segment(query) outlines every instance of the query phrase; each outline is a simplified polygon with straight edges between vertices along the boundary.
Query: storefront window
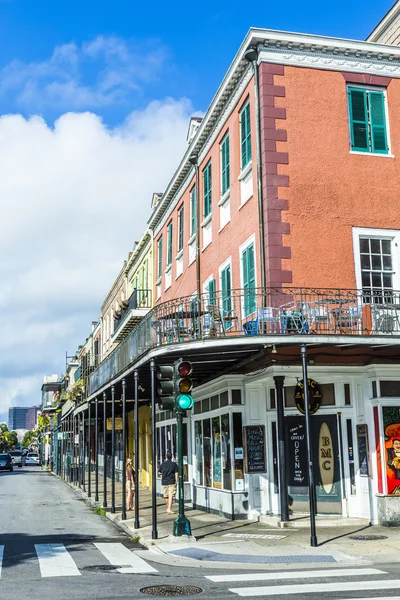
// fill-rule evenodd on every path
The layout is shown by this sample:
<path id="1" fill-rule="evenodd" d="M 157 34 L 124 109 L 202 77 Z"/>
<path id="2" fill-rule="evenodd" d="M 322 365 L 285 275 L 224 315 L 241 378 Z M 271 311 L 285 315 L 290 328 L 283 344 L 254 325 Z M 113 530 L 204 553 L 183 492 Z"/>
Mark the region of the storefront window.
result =
<path id="1" fill-rule="evenodd" d="M 157 450 L 158 464 L 161 464 L 166 458 L 167 451 L 172 454 L 172 460 L 177 461 L 177 427 L 176 423 L 171 423 L 173 424 L 164 425 L 157 427 L 157 442 L 158 448 Z M 183 423 L 183 452 L 184 472 L 183 470 L 184 477 L 184 481 L 189 481 L 188 464 L 188 452 L 187 429 L 187 424 Z"/>
<path id="2" fill-rule="evenodd" d="M 221 445 L 220 422 L 220 416 L 212 418 L 213 447 L 213 487 L 222 488 L 222 468 Z"/>
<path id="3" fill-rule="evenodd" d="M 236 413 L 227 413 L 208 419 L 196 421 L 194 425 L 195 478 L 196 484 L 219 489 L 232 490 L 244 490 L 243 461 L 242 422 L 242 414 Z"/>

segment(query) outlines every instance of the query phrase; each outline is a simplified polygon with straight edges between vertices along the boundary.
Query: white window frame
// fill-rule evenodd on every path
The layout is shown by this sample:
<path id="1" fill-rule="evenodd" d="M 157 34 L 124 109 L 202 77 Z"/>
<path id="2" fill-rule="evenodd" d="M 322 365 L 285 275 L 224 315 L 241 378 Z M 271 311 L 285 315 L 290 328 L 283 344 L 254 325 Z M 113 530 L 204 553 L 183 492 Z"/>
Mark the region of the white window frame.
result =
<path id="1" fill-rule="evenodd" d="M 400 230 L 365 228 L 353 227 L 352 231 L 353 237 L 353 251 L 355 268 L 356 286 L 358 290 L 362 290 L 361 263 L 359 243 L 359 239 L 364 237 L 380 239 L 385 239 L 393 241 L 392 247 L 393 251 L 392 259 L 393 263 L 393 290 L 398 291 L 400 290 Z"/>
<path id="2" fill-rule="evenodd" d="M 356 150 L 352 150 L 350 142 L 350 154 L 353 154 L 366 156 L 371 155 L 377 157 L 394 158 L 394 155 L 392 154 L 390 125 L 388 107 L 387 89 L 377 86 L 358 84 L 353 84 L 348 81 L 346 88 L 348 122 L 349 136 L 352 136 L 350 131 L 351 125 L 351 121 L 350 104 L 348 100 L 348 92 L 349 88 L 357 88 L 366 91 L 373 91 L 382 92 L 384 95 L 384 103 L 385 113 L 386 127 L 388 150 L 387 154 L 372 152 L 361 152 Z M 348 139 L 351 143 L 351 137 Z"/>

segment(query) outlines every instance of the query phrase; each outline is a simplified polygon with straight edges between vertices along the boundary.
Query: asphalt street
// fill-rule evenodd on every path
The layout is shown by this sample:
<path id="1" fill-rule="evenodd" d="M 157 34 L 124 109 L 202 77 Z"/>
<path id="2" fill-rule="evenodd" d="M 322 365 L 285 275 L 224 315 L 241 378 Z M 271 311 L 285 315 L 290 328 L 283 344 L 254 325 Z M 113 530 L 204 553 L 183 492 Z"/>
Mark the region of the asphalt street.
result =
<path id="1" fill-rule="evenodd" d="M 203 591 L 196 597 L 221 600 L 245 597 L 270 597 L 280 600 L 289 596 L 301 600 L 321 597 L 342 600 L 353 598 L 400 598 L 400 566 L 396 565 L 326 568 L 307 570 L 272 571 L 228 571 L 173 567 L 143 559 L 143 552 L 135 553 L 141 548 L 106 518 L 95 514 L 79 496 L 64 483 L 44 470 L 34 467 L 24 467 L 11 473 L 0 472 L 0 583 L 1 597 L 16 600 L 41 600 L 45 598 L 92 600 L 147 598 L 155 597 L 139 591 L 146 586 L 197 586 Z"/>

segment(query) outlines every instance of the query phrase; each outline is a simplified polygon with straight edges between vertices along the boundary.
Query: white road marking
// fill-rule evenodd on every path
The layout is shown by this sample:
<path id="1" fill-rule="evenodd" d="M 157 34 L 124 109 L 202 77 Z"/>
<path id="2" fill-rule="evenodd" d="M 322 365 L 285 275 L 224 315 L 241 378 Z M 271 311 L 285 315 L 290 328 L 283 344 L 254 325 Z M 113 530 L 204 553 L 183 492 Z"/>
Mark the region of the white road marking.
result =
<path id="1" fill-rule="evenodd" d="M 36 544 L 35 547 L 39 562 L 40 569 L 42 577 L 76 576 L 80 576 L 81 574 L 72 558 L 63 544 Z"/>
<path id="2" fill-rule="evenodd" d="M 256 581 L 285 580 L 292 579 L 300 579 L 332 577 L 354 576 L 371 575 L 383 575 L 388 573 L 379 569 L 369 568 L 354 569 L 337 569 L 306 571 L 284 572 L 277 572 L 242 574 L 230 574 L 210 576 L 206 576 L 207 579 L 214 582 L 233 582 Z"/>
<path id="3" fill-rule="evenodd" d="M 222 538 L 223 537 L 243 538 L 250 539 L 284 539 L 288 536 L 284 535 L 269 535 L 257 534 L 235 533 L 229 533 L 227 534 L 223 534 Z"/>
<path id="4" fill-rule="evenodd" d="M 335 582 L 327 584 L 318 583 L 314 584 L 271 586 L 239 588 L 228 589 L 237 595 L 246 597 L 284 595 L 314 593 L 321 593 L 331 592 L 336 593 L 346 591 L 381 590 L 386 589 L 399 589 L 400 580 L 385 580 L 363 582 L 359 581 L 353 582 Z"/>
<path id="5" fill-rule="evenodd" d="M 95 543 L 94 545 L 112 565 L 118 565 L 122 567 L 116 570 L 122 573 L 140 573 L 157 572 L 157 570 L 150 565 L 136 554 L 132 552 L 121 543 Z"/>
<path id="6" fill-rule="evenodd" d="M 2 566 L 4 551 L 4 545 L 0 545 L 0 578 L 1 576 Z"/>

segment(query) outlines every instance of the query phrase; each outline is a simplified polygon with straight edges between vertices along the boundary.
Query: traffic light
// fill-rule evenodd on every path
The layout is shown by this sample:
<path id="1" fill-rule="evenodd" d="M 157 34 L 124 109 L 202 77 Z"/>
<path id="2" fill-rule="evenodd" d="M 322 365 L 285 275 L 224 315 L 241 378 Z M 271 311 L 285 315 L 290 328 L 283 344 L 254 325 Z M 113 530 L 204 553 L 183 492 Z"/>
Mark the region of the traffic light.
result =
<path id="1" fill-rule="evenodd" d="M 188 410 L 192 408 L 194 403 L 194 399 L 190 392 L 192 391 L 193 386 L 193 382 L 190 376 L 191 376 L 193 370 L 192 365 L 189 361 L 185 361 L 181 360 L 175 362 L 174 366 L 175 384 L 175 391 L 176 397 L 175 408 L 183 410 Z"/>
<path id="2" fill-rule="evenodd" d="M 160 405 L 160 410 L 170 410 L 175 408 L 175 387 L 174 383 L 175 377 L 175 371 L 173 366 L 165 365 L 157 366 L 156 370 L 157 384 L 156 392 L 157 396 L 157 401 Z"/>

